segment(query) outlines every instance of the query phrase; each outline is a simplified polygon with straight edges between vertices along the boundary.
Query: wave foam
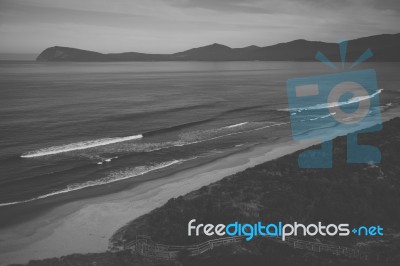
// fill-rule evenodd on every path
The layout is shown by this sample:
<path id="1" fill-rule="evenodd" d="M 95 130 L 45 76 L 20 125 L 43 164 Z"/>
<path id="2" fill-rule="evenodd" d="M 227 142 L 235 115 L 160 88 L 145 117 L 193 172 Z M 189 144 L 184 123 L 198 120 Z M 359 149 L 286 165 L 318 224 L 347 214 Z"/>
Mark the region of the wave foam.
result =
<path id="1" fill-rule="evenodd" d="M 25 153 L 20 156 L 23 158 L 28 158 L 39 157 L 48 155 L 52 155 L 71 151 L 80 150 L 101 146 L 122 142 L 126 141 L 140 139 L 144 137 L 140 134 L 138 135 L 129 136 L 125 137 L 106 138 L 94 140 L 78 142 L 65 145 L 51 147 Z"/>
<path id="2" fill-rule="evenodd" d="M 227 126 L 223 128 L 233 128 L 237 127 L 242 126 L 248 123 L 249 122 L 242 122 L 244 123 L 240 123 L 228 126 Z"/>
<path id="3" fill-rule="evenodd" d="M 183 133 L 178 136 L 179 139 L 174 141 L 159 142 L 153 143 L 136 143 L 133 145 L 122 147 L 116 147 L 108 152 L 152 152 L 165 149 L 169 149 L 175 147 L 181 147 L 185 146 L 204 142 L 218 139 L 229 136 L 252 132 L 272 127 L 284 125 L 288 124 L 290 122 L 279 122 L 265 121 L 263 122 L 244 122 L 239 124 L 233 125 L 228 128 L 227 126 L 218 128 L 212 129 L 193 131 Z M 242 126 L 246 125 L 246 127 Z"/>
<path id="4" fill-rule="evenodd" d="M 302 108 L 292 108 L 280 109 L 277 111 L 282 111 L 299 112 L 309 110 L 313 110 L 326 109 L 350 104 L 355 103 L 362 101 L 367 100 L 374 97 L 379 94 L 383 91 L 383 89 L 379 89 L 378 91 L 370 95 L 366 96 L 361 96 L 352 98 L 347 101 L 341 102 L 337 102 L 327 103 L 317 104 L 313 106 L 310 106 Z"/>
<path id="5" fill-rule="evenodd" d="M 12 202 L 4 203 L 0 203 L 0 207 L 18 204 L 30 202 L 36 200 L 42 199 L 57 195 L 79 190 L 85 188 L 103 185 L 127 179 L 138 176 L 143 175 L 150 172 L 164 168 L 190 160 L 197 158 L 195 157 L 187 159 L 175 160 L 165 162 L 155 165 L 145 166 L 141 166 L 121 171 L 116 171 L 105 177 L 95 180 L 89 181 L 82 183 L 77 183 L 69 185 L 66 188 L 46 194 L 33 198 L 27 200 Z"/>

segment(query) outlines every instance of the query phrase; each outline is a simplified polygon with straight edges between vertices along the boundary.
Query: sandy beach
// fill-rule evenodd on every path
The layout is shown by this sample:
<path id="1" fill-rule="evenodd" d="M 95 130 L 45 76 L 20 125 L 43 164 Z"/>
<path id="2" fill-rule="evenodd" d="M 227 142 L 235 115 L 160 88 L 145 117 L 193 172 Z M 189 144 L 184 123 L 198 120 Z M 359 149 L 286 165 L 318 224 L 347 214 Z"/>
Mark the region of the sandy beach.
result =
<path id="1" fill-rule="evenodd" d="M 10 263 L 25 263 L 32 259 L 40 259 L 52 257 L 57 257 L 74 253 L 80 253 L 101 252 L 106 250 L 108 246 L 108 240 L 114 232 L 131 220 L 136 218 L 164 204 L 171 198 L 180 196 L 252 166 L 268 161 L 307 147 L 317 142 L 300 143 L 289 142 L 284 145 L 260 146 L 245 152 L 232 155 L 215 161 L 209 164 L 179 172 L 168 177 L 147 182 L 129 190 L 96 198 L 66 204 L 56 208 L 44 215 L 26 223 L 20 224 L 1 233 L 0 260 L 4 266 Z"/>
<path id="2" fill-rule="evenodd" d="M 0 261 L 3 266 L 11 263 L 25 263 L 30 260 L 57 257 L 74 253 L 85 253 L 102 252 L 108 249 L 108 241 L 113 233 L 128 222 L 162 205 L 172 198 L 180 196 L 245 169 L 267 161 L 272 160 L 318 143 L 318 140 L 307 142 L 289 142 L 271 145 L 257 146 L 249 150 L 218 159 L 210 163 L 178 172 L 167 177 L 143 183 L 129 190 L 94 198 L 69 203 L 55 208 L 49 212 L 28 222 L 0 231 L 1 240 L 0 245 Z M 398 110 L 394 109 L 386 113 L 385 120 L 397 116 Z M 361 129 L 367 125 L 360 125 Z"/>

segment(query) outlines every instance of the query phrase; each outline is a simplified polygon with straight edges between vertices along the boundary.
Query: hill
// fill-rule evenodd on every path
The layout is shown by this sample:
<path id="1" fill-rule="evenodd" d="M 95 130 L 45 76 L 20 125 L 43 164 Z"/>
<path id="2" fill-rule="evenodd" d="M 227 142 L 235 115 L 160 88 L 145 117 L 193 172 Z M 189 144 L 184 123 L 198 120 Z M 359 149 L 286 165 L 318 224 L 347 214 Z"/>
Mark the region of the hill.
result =
<path id="1" fill-rule="evenodd" d="M 301 40 L 295 40 L 290 42 L 277 44 L 271 46 L 259 47 L 254 45 L 242 48 L 233 48 L 220 44 L 215 43 L 211 45 L 190 49 L 185 51 L 172 54 L 150 54 L 133 52 L 119 53 L 112 53 L 106 54 L 73 48 L 56 46 L 45 49 L 36 59 L 38 61 L 77 61 L 85 62 L 96 61 L 100 62 L 109 61 L 252 61 L 256 60 L 265 61 L 314 61 L 315 53 L 320 50 L 333 61 L 340 61 L 338 45 L 335 43 Z M 347 61 L 355 61 L 365 50 L 369 48 L 373 51 L 374 55 L 370 60 L 375 61 L 400 61 L 400 33 L 398 34 L 384 34 L 350 40 L 348 46 Z"/>
<path id="2" fill-rule="evenodd" d="M 108 252 L 99 254 L 75 255 L 40 261 L 32 261 L 27 265 L 128 265 L 130 261 L 136 265 L 265 265 L 267 260 L 271 265 L 302 265 L 306 266 L 337 265 L 372 265 L 376 266 L 400 264 L 400 166 L 396 155 L 400 147 L 400 139 L 398 132 L 400 125 L 400 117 L 384 123 L 382 132 L 360 135 L 359 143 L 366 143 L 378 147 L 382 153 L 382 164 L 346 164 L 346 137 L 341 137 L 334 139 L 334 165 L 332 169 L 299 169 L 297 163 L 298 155 L 301 151 L 253 167 L 180 197 L 170 200 L 163 206 L 131 222 L 116 232 L 110 240 L 110 246 L 117 251 L 122 244 L 131 241 L 139 234 L 146 234 L 159 243 L 177 245 L 199 243 L 210 238 L 204 235 L 193 237 L 187 236 L 187 223 L 193 218 L 197 219 L 197 223 L 229 223 L 236 220 L 241 222 L 250 223 L 260 221 L 291 223 L 295 221 L 307 224 L 320 221 L 324 223 L 348 223 L 354 226 L 365 225 L 381 225 L 385 231 L 385 237 L 357 237 L 352 235 L 348 237 L 308 237 L 309 240 L 336 245 L 361 248 L 369 257 L 368 261 L 360 261 L 330 254 L 294 249 L 259 236 L 249 242 L 216 248 L 211 251 L 195 257 L 181 257 L 176 261 L 149 261 L 135 254 L 124 251 L 113 253 Z"/>

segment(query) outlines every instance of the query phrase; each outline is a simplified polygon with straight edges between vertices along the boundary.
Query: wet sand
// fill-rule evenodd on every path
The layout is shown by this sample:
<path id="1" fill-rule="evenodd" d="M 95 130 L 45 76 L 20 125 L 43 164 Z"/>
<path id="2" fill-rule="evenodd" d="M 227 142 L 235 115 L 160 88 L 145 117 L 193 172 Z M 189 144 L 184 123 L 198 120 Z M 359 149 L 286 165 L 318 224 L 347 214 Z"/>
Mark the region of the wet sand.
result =
<path id="1" fill-rule="evenodd" d="M 32 259 L 41 259 L 66 255 L 76 253 L 104 252 L 108 247 L 108 241 L 112 234 L 128 222 L 164 204 L 171 198 L 180 196 L 221 179 L 227 176 L 264 162 L 272 160 L 318 143 L 317 140 L 309 142 L 297 142 L 291 141 L 281 144 L 258 146 L 246 151 L 228 156 L 203 165 L 178 172 L 164 178 L 156 179 L 143 183 L 127 190 L 90 199 L 85 199 L 59 206 L 47 213 L 28 222 L 4 229 L 0 231 L 0 261 L 3 266 L 11 263 L 25 263 Z M 400 110 L 392 110 L 384 120 L 397 116 Z"/>
<path id="2" fill-rule="evenodd" d="M 307 147 L 318 142 L 297 143 L 290 142 L 283 144 L 259 146 L 247 151 L 219 159 L 208 164 L 178 172 L 167 177 L 143 183 L 131 189 L 124 191 L 95 198 L 69 203 L 55 208 L 49 212 L 28 222 L 0 231 L 1 238 L 0 247 L 0 260 L 5 266 L 9 263 L 25 263 L 32 259 L 40 259 L 52 257 L 57 257 L 74 253 L 104 252 L 108 247 L 108 241 L 112 234 L 128 222 L 162 205 L 172 198 L 180 196 L 252 166 L 271 160 Z"/>

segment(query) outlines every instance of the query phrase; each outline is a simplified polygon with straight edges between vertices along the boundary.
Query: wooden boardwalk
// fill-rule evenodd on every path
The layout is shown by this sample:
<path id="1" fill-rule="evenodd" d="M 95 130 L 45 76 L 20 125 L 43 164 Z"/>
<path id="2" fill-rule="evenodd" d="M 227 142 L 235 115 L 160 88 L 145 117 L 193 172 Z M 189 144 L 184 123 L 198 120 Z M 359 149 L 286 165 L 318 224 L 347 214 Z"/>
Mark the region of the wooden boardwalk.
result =
<path id="1" fill-rule="evenodd" d="M 232 244 L 243 241 L 247 236 L 241 236 L 218 238 L 194 245 L 167 245 L 156 243 L 148 236 L 144 235 L 137 235 L 135 240 L 125 243 L 123 248 L 126 250 L 128 249 L 141 255 L 161 259 L 173 259 L 177 257 L 179 253 L 183 251 L 192 256 L 196 256 L 213 249 L 215 247 Z M 346 247 L 302 240 L 289 237 L 284 241 L 277 237 L 267 237 L 273 241 L 290 246 L 293 248 L 306 250 L 314 252 L 322 252 L 354 258 L 363 260 L 367 260 L 368 258 L 367 254 L 357 249 Z"/>

